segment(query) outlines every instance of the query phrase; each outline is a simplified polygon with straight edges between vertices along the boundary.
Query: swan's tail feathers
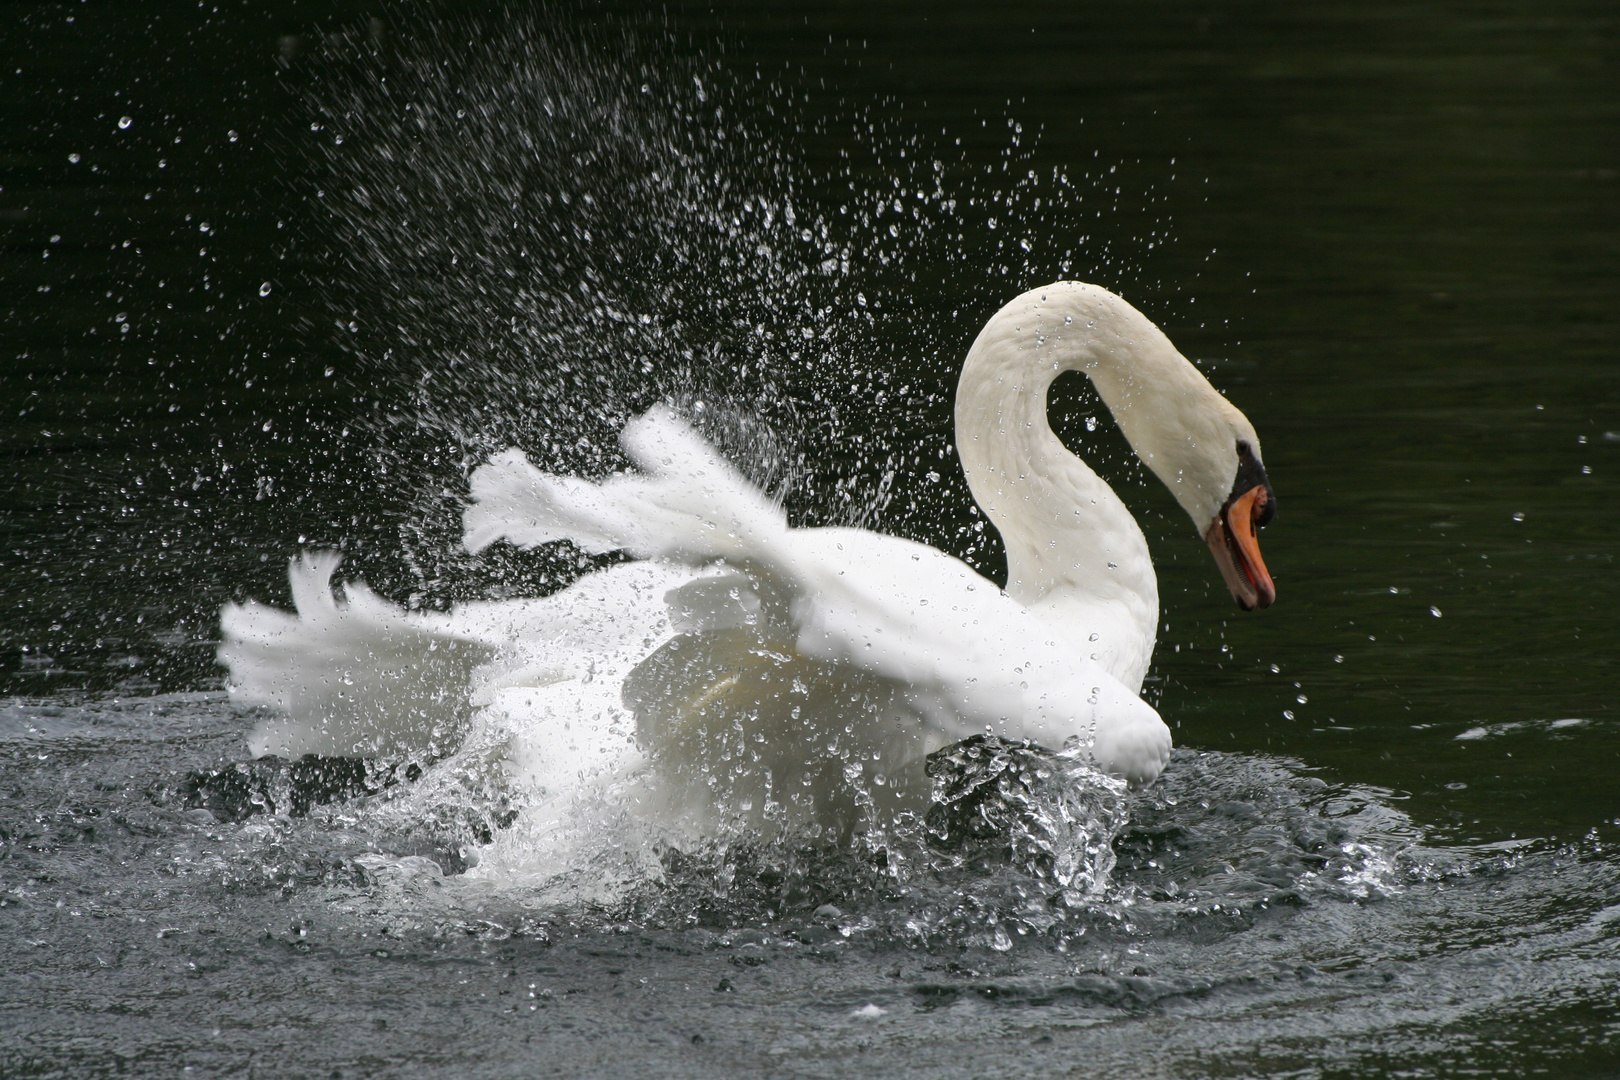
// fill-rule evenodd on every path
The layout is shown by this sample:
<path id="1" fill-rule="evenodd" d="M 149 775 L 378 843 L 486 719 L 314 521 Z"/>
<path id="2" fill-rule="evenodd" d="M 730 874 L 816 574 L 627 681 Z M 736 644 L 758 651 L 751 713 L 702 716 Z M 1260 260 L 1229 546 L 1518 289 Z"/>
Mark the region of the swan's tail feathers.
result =
<path id="1" fill-rule="evenodd" d="M 720 559 L 768 559 L 788 527 L 783 512 L 669 409 L 657 406 L 626 425 L 620 441 L 641 472 L 616 475 L 600 483 L 542 473 L 514 449 L 502 452 L 474 472 L 471 481 L 472 502 L 464 513 L 464 544 L 476 552 L 503 538 L 520 546 L 534 546 L 565 538 L 592 553 L 623 550 L 639 557 L 704 562 Z"/>
<path id="2" fill-rule="evenodd" d="M 452 628 L 445 616 L 408 613 L 384 601 L 361 584 L 346 584 L 344 602 L 334 595 L 330 579 L 341 557 L 321 551 L 292 559 L 289 573 L 297 615 L 252 602 L 224 607 L 219 662 L 231 669 L 227 685 L 233 702 L 270 707 L 276 715 L 262 718 L 247 737 L 252 754 L 294 757 L 309 754 L 369 757 L 438 757 L 452 750 L 465 731 L 471 670 L 493 653 L 493 646 Z"/>

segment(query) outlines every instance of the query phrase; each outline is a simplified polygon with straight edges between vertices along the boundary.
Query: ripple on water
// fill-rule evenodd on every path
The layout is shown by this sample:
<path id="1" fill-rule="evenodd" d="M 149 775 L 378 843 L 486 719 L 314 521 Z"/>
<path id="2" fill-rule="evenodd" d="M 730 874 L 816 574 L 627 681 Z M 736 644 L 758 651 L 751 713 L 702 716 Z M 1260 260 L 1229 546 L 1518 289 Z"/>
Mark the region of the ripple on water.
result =
<path id="1" fill-rule="evenodd" d="M 1434 1062 L 1494 1029 L 1505 1047 L 1561 1045 L 1549 1033 L 1571 1031 L 1570 1060 L 1599 1061 L 1616 1009 L 1592 994 L 1620 973 L 1620 873 L 1603 844 L 1437 845 L 1379 789 L 1329 783 L 1291 761 L 1180 749 L 1154 788 L 1121 797 L 1107 881 L 1078 895 L 1049 847 L 1063 758 L 1003 743 L 960 747 L 939 782 L 958 813 L 834 846 L 730 836 L 680 848 L 659 837 L 593 833 L 622 888 L 603 894 L 580 885 L 592 868 L 550 883 L 472 863 L 468 821 L 504 832 L 485 789 L 382 769 L 239 760 L 248 717 L 208 697 L 7 705 L 0 757 L 10 796 L 0 807 L 0 935 L 19 1023 L 44 1036 L 57 1029 L 22 986 L 49 979 L 57 1002 L 106 1000 L 107 1047 L 140 1047 L 162 1030 L 173 1046 L 272 1046 L 296 1058 L 275 1032 L 314 1011 L 352 1053 L 414 1056 L 475 1030 L 490 1048 L 509 1045 L 516 1016 L 533 1017 L 555 1038 L 602 1023 L 656 1035 L 648 1008 L 711 1046 L 747 1047 L 773 1026 L 801 1033 L 798 1054 L 835 1059 L 855 1024 L 892 1075 L 1004 1064 L 1012 1028 L 1122 1071 L 1181 1072 L 1215 1062 L 1248 1074 L 1299 1071 L 1301 1062 L 1335 1060 L 1349 1070 L 1369 1043 Z M 229 1011 L 218 1039 L 190 1034 L 197 1008 Z M 406 828 L 401 806 L 456 807 Z M 220 801 L 219 777 L 269 796 Z M 189 996 L 151 997 L 165 985 Z"/>

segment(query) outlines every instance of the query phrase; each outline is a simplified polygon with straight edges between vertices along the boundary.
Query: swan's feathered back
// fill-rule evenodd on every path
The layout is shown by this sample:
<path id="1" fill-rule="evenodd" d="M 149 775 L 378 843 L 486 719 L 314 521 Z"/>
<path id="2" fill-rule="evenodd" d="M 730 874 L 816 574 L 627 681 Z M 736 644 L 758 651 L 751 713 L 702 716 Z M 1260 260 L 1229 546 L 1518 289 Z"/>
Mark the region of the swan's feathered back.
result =
<path id="1" fill-rule="evenodd" d="M 592 550 L 625 549 L 644 557 L 730 564 L 731 573 L 670 593 L 672 616 L 689 635 L 734 634 L 739 663 L 761 679 L 772 670 L 790 685 L 793 664 L 832 665 L 873 678 L 915 721 L 949 741 L 986 730 L 1056 746 L 1104 729 L 1136 732 L 1101 749 L 1119 756 L 1108 764 L 1138 780 L 1157 774 L 1170 745 L 1159 717 L 1101 661 L 1105 647 L 1073 636 L 1063 620 L 1049 624 L 955 558 L 914 542 L 853 529 L 788 529 L 783 513 L 671 412 L 658 408 L 628 425 L 622 443 L 642 472 L 616 475 L 599 484 L 543 474 L 510 450 L 474 474 L 465 524 L 468 546 L 477 547 L 504 537 L 525 547 L 566 537 Z M 698 653 L 717 666 L 705 682 L 683 661 L 684 680 L 716 724 L 730 714 L 711 699 L 713 688 L 739 678 L 712 642 Z M 744 655 L 785 648 L 783 666 L 762 668 Z M 636 691 L 639 712 L 660 709 L 643 688 Z M 667 686 L 667 680 L 632 677 L 628 686 Z M 788 701 L 783 686 L 771 700 Z M 666 708 L 692 711 L 672 700 Z"/>

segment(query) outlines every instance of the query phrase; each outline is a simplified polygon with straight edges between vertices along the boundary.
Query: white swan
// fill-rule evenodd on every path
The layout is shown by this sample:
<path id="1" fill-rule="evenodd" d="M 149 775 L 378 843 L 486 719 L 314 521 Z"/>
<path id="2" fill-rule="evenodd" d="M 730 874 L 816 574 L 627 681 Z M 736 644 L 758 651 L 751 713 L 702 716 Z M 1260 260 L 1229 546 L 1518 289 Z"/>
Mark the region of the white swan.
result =
<path id="1" fill-rule="evenodd" d="M 597 482 L 542 473 L 511 449 L 474 472 L 464 542 L 476 552 L 501 539 L 526 547 L 567 539 L 590 552 L 623 550 L 642 560 L 607 568 L 546 599 L 468 604 L 448 614 L 403 613 L 354 583 L 340 604 L 329 586 L 335 557 L 303 557 L 291 567 L 297 617 L 255 604 L 225 608 L 221 653 L 233 698 L 276 709 L 249 736 L 254 754 L 443 755 L 472 732 L 504 754 L 511 779 L 561 815 L 567 794 L 603 780 L 630 785 L 643 813 L 707 820 L 724 813 L 753 821 L 848 831 L 862 814 L 923 806 L 925 754 L 982 731 L 1057 748 L 1078 737 L 1101 769 L 1140 785 L 1156 779 L 1169 757 L 1171 733 L 1139 693 L 1152 651 L 1159 598 L 1144 535 L 1113 491 L 1053 435 L 1046 418 L 1047 389 L 1062 371 L 1085 371 L 1138 455 L 1169 487 L 1206 539 L 1235 598 L 1245 609 L 1269 605 L 1276 595 L 1255 538 L 1274 508 L 1254 430 L 1147 318 L 1118 296 L 1094 285 L 1062 281 L 1019 296 L 991 319 L 967 354 L 956 397 L 956 444 L 974 497 L 1004 537 L 1010 575 L 1004 591 L 952 556 L 907 540 L 851 528 L 790 529 L 784 514 L 673 414 L 658 407 L 627 424 L 621 442 L 638 470 Z"/>

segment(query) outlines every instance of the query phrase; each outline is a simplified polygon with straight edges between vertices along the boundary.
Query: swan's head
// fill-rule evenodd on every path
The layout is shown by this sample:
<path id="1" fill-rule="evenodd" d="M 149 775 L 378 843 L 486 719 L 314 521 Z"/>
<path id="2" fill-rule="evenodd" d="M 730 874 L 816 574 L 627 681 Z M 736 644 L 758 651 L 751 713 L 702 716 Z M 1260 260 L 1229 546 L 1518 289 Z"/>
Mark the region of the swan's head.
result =
<path id="1" fill-rule="evenodd" d="M 1246 611 L 1270 606 L 1276 599 L 1276 588 L 1261 556 L 1258 533 L 1275 515 L 1276 499 L 1262 460 L 1259 438 L 1246 416 L 1211 386 L 1207 379 L 1155 330 L 1162 347 L 1145 350 L 1156 362 L 1132 372 L 1136 388 L 1124 410 L 1115 409 L 1125 433 L 1140 456 L 1173 493 L 1207 543 L 1234 599 Z"/>

